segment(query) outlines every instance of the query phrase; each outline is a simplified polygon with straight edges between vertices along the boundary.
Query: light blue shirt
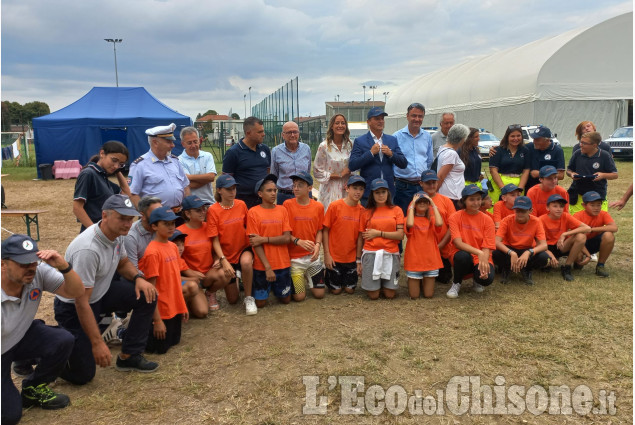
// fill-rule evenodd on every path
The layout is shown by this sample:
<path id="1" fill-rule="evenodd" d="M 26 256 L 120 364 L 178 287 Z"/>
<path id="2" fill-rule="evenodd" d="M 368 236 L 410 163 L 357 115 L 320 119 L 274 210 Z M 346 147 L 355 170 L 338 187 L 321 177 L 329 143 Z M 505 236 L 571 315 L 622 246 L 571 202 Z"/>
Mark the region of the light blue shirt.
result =
<path id="1" fill-rule="evenodd" d="M 190 157 L 185 150 L 178 157 L 178 158 L 185 170 L 185 173 L 189 175 L 205 174 L 210 173 L 216 173 L 215 163 L 212 154 L 208 152 L 200 150 L 198 158 Z M 191 189 L 191 194 L 196 195 L 209 204 L 215 203 L 212 188 L 212 183 L 210 183 L 195 189 Z"/>
<path id="2" fill-rule="evenodd" d="M 432 139 L 430 135 L 427 131 L 420 129 L 419 134 L 415 137 L 411 136 L 407 126 L 393 134 L 397 139 L 400 148 L 408 163 L 407 167 L 402 169 L 393 165 L 394 177 L 414 181 L 419 181 L 423 172 L 429 169 L 434 159 L 433 152 Z"/>
<path id="3" fill-rule="evenodd" d="M 151 150 L 140 157 L 131 163 L 128 179 L 129 186 L 132 194 L 142 197 L 147 195 L 156 196 L 161 199 L 163 205 L 171 208 L 180 206 L 184 196 L 184 190 L 189 184 L 189 179 L 185 176 L 185 171 L 183 167 L 176 156 L 170 154 L 163 160 L 159 160 Z"/>
<path id="4" fill-rule="evenodd" d="M 277 187 L 281 189 L 288 190 L 292 190 L 293 183 L 290 177 L 291 176 L 301 171 L 305 171 L 310 173 L 311 163 L 311 150 L 309 146 L 303 142 L 299 142 L 298 148 L 294 153 L 287 148 L 286 143 L 275 146 L 271 151 L 271 167 L 270 172 L 278 177 Z"/>

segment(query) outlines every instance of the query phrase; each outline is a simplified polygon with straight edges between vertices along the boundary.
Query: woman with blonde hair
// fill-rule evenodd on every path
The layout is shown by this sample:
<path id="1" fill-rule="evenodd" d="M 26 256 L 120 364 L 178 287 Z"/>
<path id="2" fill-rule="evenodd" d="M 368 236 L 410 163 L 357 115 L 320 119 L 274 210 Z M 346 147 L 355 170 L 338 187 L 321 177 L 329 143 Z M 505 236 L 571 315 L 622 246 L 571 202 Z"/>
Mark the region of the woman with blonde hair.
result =
<path id="1" fill-rule="evenodd" d="M 336 114 L 330 119 L 326 137 L 326 141 L 322 142 L 319 146 L 315 157 L 313 171 L 314 177 L 320 184 L 318 201 L 324 205 L 325 211 L 330 203 L 334 201 L 345 197 L 345 188 L 347 180 L 351 173 L 348 167 L 349 159 L 353 144 L 349 137 L 350 133 L 346 118 L 341 114 Z"/>

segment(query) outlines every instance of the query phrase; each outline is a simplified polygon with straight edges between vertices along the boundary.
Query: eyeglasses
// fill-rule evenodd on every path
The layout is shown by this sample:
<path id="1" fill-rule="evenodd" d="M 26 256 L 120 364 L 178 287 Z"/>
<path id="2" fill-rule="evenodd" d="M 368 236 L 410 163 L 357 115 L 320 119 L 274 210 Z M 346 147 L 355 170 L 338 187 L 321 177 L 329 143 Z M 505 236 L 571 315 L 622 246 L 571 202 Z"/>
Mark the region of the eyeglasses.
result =
<path id="1" fill-rule="evenodd" d="M 283 132 L 283 134 L 292 135 L 298 135 L 300 134 L 299 131 L 286 131 L 288 132 Z"/>
<path id="2" fill-rule="evenodd" d="M 410 110 L 415 108 L 418 109 L 423 110 L 421 111 L 425 112 L 425 107 L 420 103 L 412 103 L 412 104 L 408 106 L 407 111 L 410 112 Z"/>
<path id="3" fill-rule="evenodd" d="M 580 145 L 589 146 L 594 144 L 590 142 L 586 142 L 580 141 Z"/>
<path id="4" fill-rule="evenodd" d="M 508 130 L 518 130 L 522 128 L 523 127 L 519 124 L 508 125 Z"/>
<path id="5" fill-rule="evenodd" d="M 125 167 L 125 161 L 120 161 L 117 157 L 111 156 L 109 158 L 113 164 L 118 165 L 119 168 L 121 168 Z"/>

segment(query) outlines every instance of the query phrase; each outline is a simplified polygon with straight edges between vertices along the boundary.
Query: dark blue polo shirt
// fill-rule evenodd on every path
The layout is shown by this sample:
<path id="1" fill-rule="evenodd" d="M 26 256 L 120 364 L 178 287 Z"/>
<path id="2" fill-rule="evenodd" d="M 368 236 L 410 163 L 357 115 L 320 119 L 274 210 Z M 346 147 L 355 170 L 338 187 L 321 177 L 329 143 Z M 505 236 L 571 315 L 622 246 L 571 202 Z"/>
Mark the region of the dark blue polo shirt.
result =
<path id="1" fill-rule="evenodd" d="M 101 220 L 103 203 L 111 196 L 121 192 L 120 187 L 109 180 L 105 170 L 94 162 L 89 162 L 77 177 L 73 199 L 76 200 L 83 200 L 84 204 L 83 208 L 93 223 L 96 223 Z"/>
<path id="2" fill-rule="evenodd" d="M 531 162 L 531 166 L 530 170 L 539 170 L 544 166 L 549 165 L 553 166 L 558 170 L 565 170 L 565 163 L 564 152 L 560 145 L 555 144 L 552 140 L 550 146 L 544 150 L 540 150 L 536 149 L 533 142 L 528 143 L 526 146 L 529 151 Z M 539 179 L 530 176 L 526 186 L 526 190 L 539 183 Z"/>
<path id="3" fill-rule="evenodd" d="M 465 166 L 464 177 L 466 181 L 477 182 L 480 180 L 480 177 L 482 160 L 479 154 L 479 148 L 469 150 L 467 162 L 465 162 Z M 461 155 L 460 151 L 458 155 Z"/>
<path id="4" fill-rule="evenodd" d="M 495 155 L 490 158 L 489 167 L 498 168 L 498 174 L 521 174 L 525 169 L 529 169 L 531 165 L 529 152 L 526 146 L 521 146 L 512 158 L 511 152 L 507 149 L 498 146 L 496 149 Z"/>
<path id="5" fill-rule="evenodd" d="M 573 154 L 568 165 L 568 169 L 580 175 L 590 175 L 598 172 L 607 173 L 615 173 L 617 170 L 612 156 L 602 149 L 599 149 L 594 155 L 590 156 L 585 155 L 579 150 Z M 597 191 L 603 199 L 606 199 L 608 181 L 604 179 L 597 181 L 589 179 L 582 179 L 573 182 L 569 190 L 581 195 L 589 191 Z"/>
<path id="6" fill-rule="evenodd" d="M 254 196 L 254 190 L 256 183 L 267 175 L 271 162 L 271 155 L 269 147 L 264 144 L 257 144 L 255 151 L 251 149 L 240 138 L 239 142 L 228 149 L 223 159 L 222 172 L 232 174 L 237 184 L 237 198 L 241 199 L 246 196 L 250 198 Z"/>

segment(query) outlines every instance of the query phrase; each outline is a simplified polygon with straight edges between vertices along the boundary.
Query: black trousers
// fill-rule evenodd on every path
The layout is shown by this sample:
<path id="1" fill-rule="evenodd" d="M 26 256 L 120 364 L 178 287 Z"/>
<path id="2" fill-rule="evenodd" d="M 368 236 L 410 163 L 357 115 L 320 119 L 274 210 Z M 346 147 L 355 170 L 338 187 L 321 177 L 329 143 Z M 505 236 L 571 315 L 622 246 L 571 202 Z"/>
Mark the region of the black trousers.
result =
<path id="1" fill-rule="evenodd" d="M 488 276 L 484 279 L 480 277 L 480 273 L 478 269 L 478 265 L 473 263 L 473 259 L 471 254 L 465 251 L 459 251 L 453 256 L 454 266 L 454 276 L 453 283 L 461 283 L 466 275 L 473 274 L 473 281 L 483 286 L 488 286 L 494 281 L 494 265 L 490 263 L 490 270 Z"/>
<path id="2" fill-rule="evenodd" d="M 547 253 L 543 251 L 530 257 L 526 265 L 522 270 L 529 271 L 538 268 L 546 267 L 549 261 L 549 257 Z M 499 250 L 497 250 L 492 253 L 494 264 L 500 267 L 502 271 L 511 271 L 511 257 L 505 253 L 504 253 Z M 527 250 L 521 249 L 509 248 L 519 256 L 520 256 Z"/>
<path id="3" fill-rule="evenodd" d="M 98 301 L 90 305 L 97 322 L 99 322 L 101 313 L 109 314 L 119 311 L 133 311 L 122 344 L 121 352 L 125 354 L 141 354 L 145 349 L 150 328 L 152 327 L 152 319 L 156 306 L 156 301 L 147 304 L 143 292 L 137 301 L 133 282 L 122 279 L 120 280 L 113 280 L 107 293 Z M 75 338 L 75 344 L 67 364 L 60 376 L 64 379 L 74 384 L 81 385 L 88 383 L 95 377 L 96 367 L 91 343 L 81 326 L 74 303 L 65 303 L 56 298 L 54 304 L 55 318 L 62 327 L 72 333 Z"/>

